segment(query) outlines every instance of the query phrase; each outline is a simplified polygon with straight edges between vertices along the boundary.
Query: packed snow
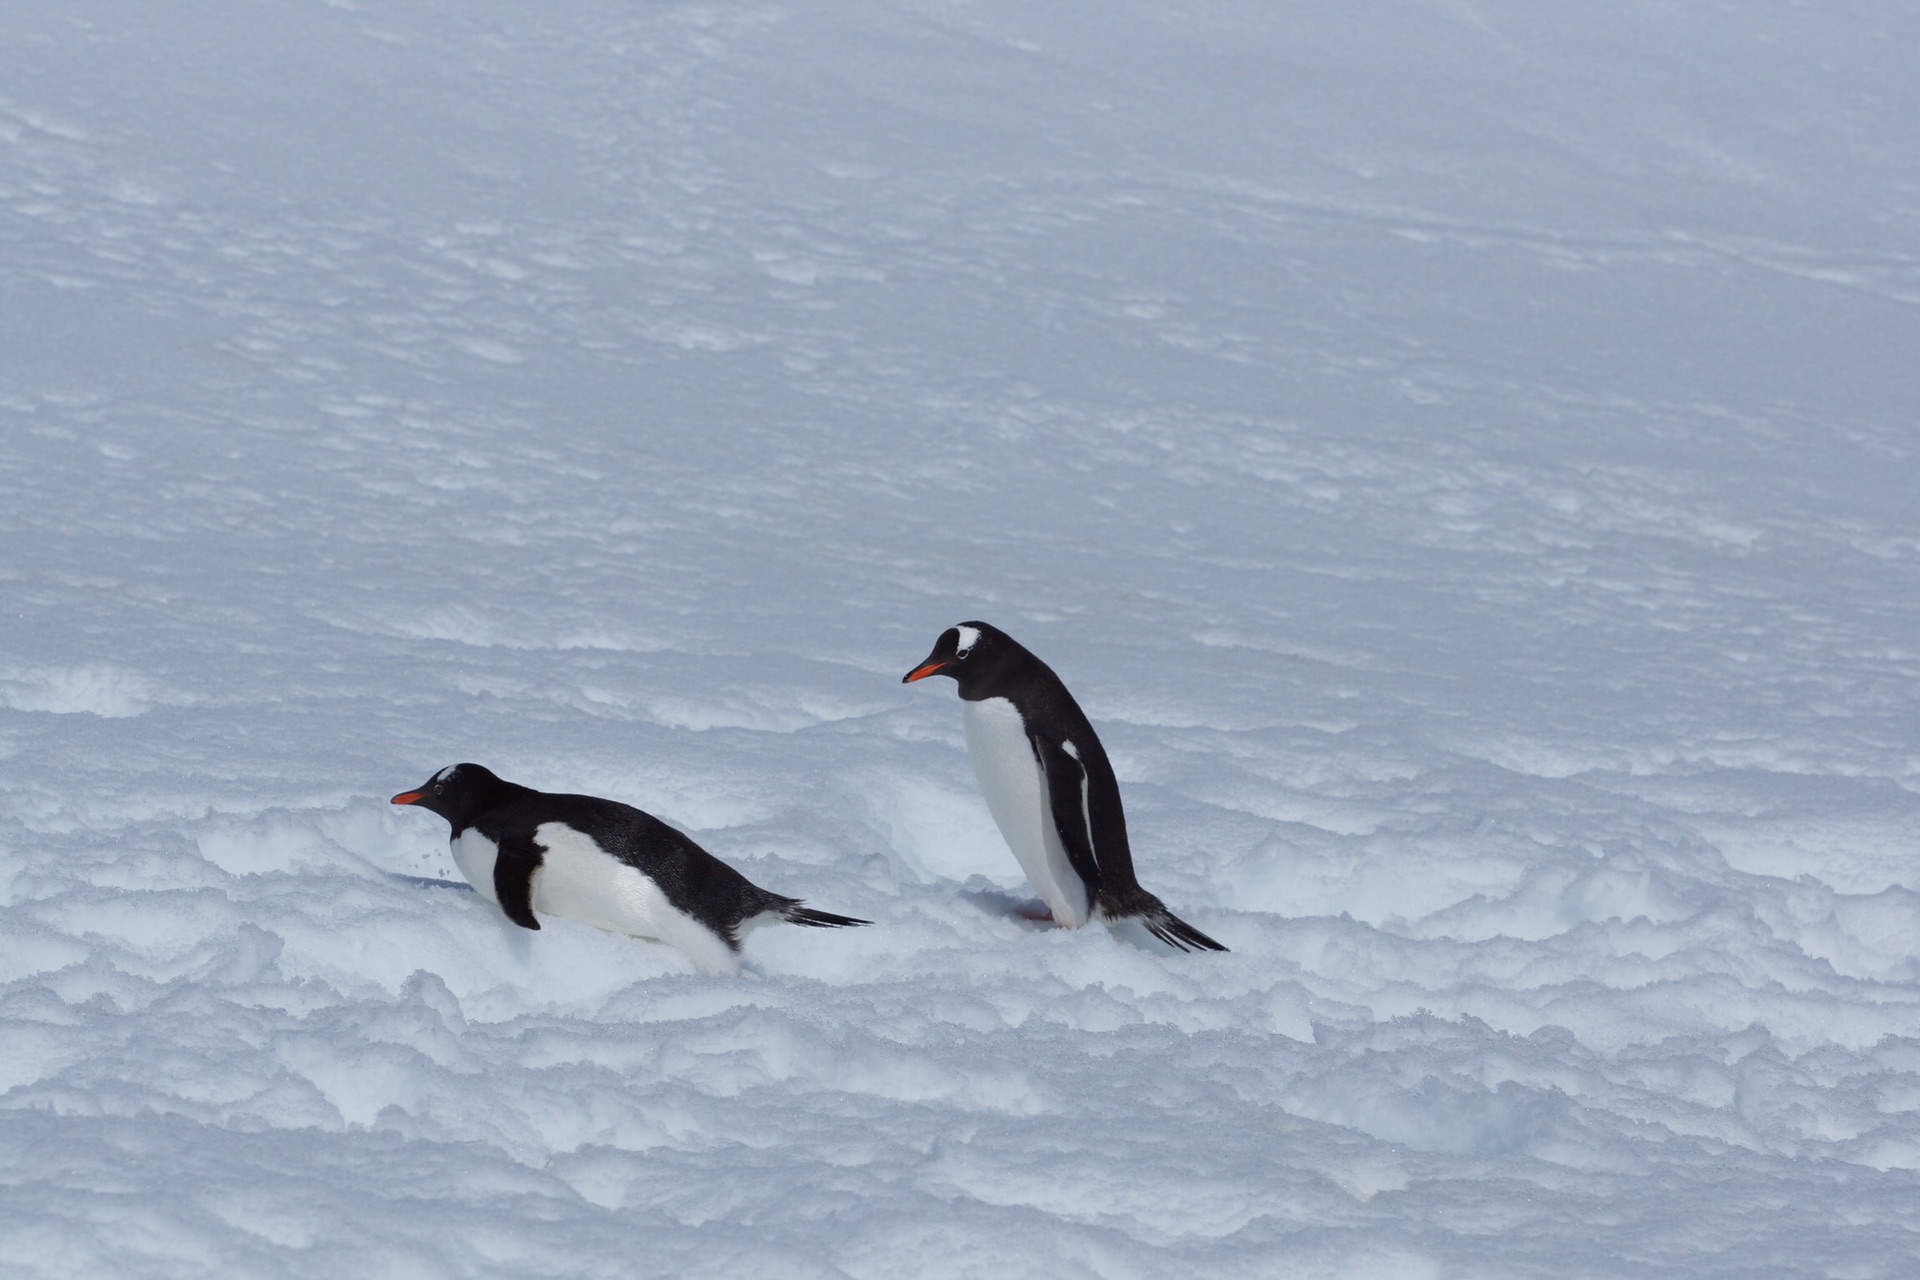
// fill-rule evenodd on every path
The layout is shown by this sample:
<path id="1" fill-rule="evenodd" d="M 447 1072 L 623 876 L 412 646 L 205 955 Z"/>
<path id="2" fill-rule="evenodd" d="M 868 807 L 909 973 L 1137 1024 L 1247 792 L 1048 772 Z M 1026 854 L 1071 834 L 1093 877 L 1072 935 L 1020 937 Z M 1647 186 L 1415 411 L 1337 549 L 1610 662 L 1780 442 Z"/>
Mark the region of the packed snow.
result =
<path id="1" fill-rule="evenodd" d="M 0 11 L 0 1270 L 30 1276 L 1905 1277 L 1920 1273 L 1920 499 L 1920 8 L 1902 2 L 1583 5 L 1560 0 L 661 3 L 329 0 L 67 0 Z M 532 786 L 610 796 L 660 815 L 763 885 L 874 927 L 755 931 L 741 979 L 699 976 L 681 953 L 559 917 L 526 932 L 463 884 L 439 821 L 386 798 L 463 759 Z M 1131 928 L 1048 929 L 977 788 L 949 682 L 899 683 L 944 628 L 975 617 L 1000 625 L 1055 667 L 1089 713 L 1121 777 L 1141 882 L 1231 953 L 1182 956 Z"/>

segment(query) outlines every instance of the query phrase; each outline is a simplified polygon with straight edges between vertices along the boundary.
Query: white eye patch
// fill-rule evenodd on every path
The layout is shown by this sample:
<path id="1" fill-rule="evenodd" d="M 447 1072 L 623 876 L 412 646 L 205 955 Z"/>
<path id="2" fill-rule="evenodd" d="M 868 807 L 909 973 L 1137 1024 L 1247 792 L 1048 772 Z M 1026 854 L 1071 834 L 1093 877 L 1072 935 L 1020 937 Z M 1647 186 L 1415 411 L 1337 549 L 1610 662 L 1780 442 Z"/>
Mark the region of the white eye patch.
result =
<path id="1" fill-rule="evenodd" d="M 452 765 L 444 768 L 435 775 L 430 781 L 436 783 L 444 781 L 451 777 L 458 769 L 458 765 Z"/>
<path id="2" fill-rule="evenodd" d="M 957 648 L 960 653 L 964 653 L 970 650 L 977 644 L 981 634 L 977 628 L 969 626 L 961 626 L 956 629 L 958 634 Z"/>

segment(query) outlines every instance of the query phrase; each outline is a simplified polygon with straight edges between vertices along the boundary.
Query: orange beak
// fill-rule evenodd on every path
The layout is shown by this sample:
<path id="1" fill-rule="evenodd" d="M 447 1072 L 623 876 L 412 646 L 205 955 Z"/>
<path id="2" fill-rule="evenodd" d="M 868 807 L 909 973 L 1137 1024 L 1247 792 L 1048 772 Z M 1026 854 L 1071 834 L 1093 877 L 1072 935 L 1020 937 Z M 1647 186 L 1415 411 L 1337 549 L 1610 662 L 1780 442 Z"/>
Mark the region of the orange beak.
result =
<path id="1" fill-rule="evenodd" d="M 938 673 L 944 669 L 946 663 L 936 661 L 926 663 L 912 671 L 903 677 L 902 682 L 909 683 L 917 681 Z"/>
<path id="2" fill-rule="evenodd" d="M 416 790 L 401 793 L 392 797 L 391 803 L 395 805 L 413 805 L 423 798 L 425 792 Z"/>

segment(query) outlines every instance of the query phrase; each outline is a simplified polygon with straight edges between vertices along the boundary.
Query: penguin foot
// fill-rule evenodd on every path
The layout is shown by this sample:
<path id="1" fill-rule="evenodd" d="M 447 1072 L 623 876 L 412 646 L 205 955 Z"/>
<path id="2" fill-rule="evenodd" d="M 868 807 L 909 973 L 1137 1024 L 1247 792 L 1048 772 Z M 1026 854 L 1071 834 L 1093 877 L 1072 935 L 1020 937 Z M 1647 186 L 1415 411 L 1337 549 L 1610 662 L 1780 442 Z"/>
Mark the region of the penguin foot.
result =
<path id="1" fill-rule="evenodd" d="M 1036 907 L 1031 905 L 1023 905 L 1015 909 L 1015 915 L 1020 918 L 1038 923 L 1052 923 L 1056 921 L 1051 909 L 1042 904 Z"/>

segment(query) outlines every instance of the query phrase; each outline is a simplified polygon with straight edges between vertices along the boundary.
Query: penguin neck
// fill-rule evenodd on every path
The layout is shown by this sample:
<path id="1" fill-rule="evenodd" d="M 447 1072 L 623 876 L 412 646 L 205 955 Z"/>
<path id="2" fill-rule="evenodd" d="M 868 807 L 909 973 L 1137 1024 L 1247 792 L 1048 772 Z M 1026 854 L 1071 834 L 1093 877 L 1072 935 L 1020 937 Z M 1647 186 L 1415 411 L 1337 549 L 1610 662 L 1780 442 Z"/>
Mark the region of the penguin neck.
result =
<path id="1" fill-rule="evenodd" d="M 1011 682 L 1006 671 L 1003 667 L 988 671 L 970 672 L 965 680 L 957 680 L 959 695 L 963 701 L 978 703 L 1000 697 L 1012 701 Z"/>

